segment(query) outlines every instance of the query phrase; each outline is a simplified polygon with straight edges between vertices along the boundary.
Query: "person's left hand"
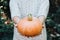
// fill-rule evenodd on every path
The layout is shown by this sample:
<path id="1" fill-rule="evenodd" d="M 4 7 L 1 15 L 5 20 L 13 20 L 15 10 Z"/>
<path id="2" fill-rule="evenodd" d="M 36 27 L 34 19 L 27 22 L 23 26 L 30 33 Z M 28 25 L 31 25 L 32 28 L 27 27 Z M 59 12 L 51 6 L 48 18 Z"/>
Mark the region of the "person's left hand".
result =
<path id="1" fill-rule="evenodd" d="M 43 26 L 44 29 L 45 17 L 44 16 L 40 16 L 39 19 Z"/>
<path id="2" fill-rule="evenodd" d="M 46 23 L 45 22 L 45 17 L 44 16 L 40 16 L 39 19 L 42 24 Z"/>

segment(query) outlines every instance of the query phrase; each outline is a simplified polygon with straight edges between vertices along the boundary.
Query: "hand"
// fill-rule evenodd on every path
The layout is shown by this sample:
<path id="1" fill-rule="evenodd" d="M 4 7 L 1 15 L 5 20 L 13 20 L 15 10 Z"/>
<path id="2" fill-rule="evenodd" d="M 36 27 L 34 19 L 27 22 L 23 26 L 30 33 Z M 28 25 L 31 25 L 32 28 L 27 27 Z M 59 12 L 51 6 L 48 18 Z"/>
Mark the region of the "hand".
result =
<path id="1" fill-rule="evenodd" d="M 16 16 L 13 18 L 14 26 L 18 27 L 17 26 L 17 24 L 20 20 L 18 16 Z"/>
<path id="2" fill-rule="evenodd" d="M 41 23 L 44 24 L 45 20 L 45 17 L 43 15 L 39 17 Z"/>
<path id="3" fill-rule="evenodd" d="M 39 18 L 41 23 L 42 23 L 44 29 L 45 17 L 44 16 L 40 16 Z"/>

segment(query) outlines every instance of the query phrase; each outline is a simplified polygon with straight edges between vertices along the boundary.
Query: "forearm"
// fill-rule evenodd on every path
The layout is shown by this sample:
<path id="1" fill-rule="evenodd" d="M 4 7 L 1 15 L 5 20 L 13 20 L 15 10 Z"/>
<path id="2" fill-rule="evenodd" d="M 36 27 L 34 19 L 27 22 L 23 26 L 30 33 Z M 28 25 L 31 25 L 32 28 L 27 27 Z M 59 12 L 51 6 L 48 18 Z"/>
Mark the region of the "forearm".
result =
<path id="1" fill-rule="evenodd" d="M 17 2 L 16 0 L 10 0 L 9 6 L 10 6 L 11 18 L 13 21 L 17 23 L 20 18 L 21 15 L 18 7 Z"/>
<path id="2" fill-rule="evenodd" d="M 20 17 L 21 16 L 20 13 L 17 2 L 16 0 L 10 0 L 9 6 L 10 8 L 11 16 L 12 20 L 15 16 Z"/>
<path id="3" fill-rule="evenodd" d="M 47 1 L 44 0 L 44 2 L 42 0 L 41 6 L 40 4 L 40 9 L 38 13 L 39 18 L 42 23 L 44 23 L 47 17 L 49 10 L 49 0 L 45 0 Z"/>

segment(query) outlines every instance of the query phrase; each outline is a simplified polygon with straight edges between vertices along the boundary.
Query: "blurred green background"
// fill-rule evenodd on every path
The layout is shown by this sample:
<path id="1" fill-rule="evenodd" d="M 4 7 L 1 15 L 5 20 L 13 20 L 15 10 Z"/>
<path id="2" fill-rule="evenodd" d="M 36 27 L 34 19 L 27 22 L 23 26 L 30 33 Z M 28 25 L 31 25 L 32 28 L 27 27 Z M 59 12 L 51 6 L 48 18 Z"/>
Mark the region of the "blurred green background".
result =
<path id="1" fill-rule="evenodd" d="M 47 32 L 48 40 L 60 40 L 60 0 L 49 0 L 50 2 L 49 14 L 48 15 L 45 23 L 46 23 Z M 14 26 L 12 21 L 11 18 L 9 6 L 9 1 L 11 0 L 0 0 L 0 40 L 12 40 L 13 36 L 13 28 L 14 30 L 13 26 Z"/>

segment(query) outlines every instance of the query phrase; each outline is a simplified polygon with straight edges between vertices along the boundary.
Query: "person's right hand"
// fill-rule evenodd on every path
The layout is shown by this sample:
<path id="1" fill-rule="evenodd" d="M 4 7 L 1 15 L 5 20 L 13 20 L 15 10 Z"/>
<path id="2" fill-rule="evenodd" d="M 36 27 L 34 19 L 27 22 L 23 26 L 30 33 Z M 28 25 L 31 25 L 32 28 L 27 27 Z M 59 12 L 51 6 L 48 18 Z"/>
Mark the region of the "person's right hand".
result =
<path id="1" fill-rule="evenodd" d="M 21 19 L 17 16 L 16 16 L 13 18 L 14 26 L 18 27 L 17 26 L 17 24 L 20 20 Z"/>

